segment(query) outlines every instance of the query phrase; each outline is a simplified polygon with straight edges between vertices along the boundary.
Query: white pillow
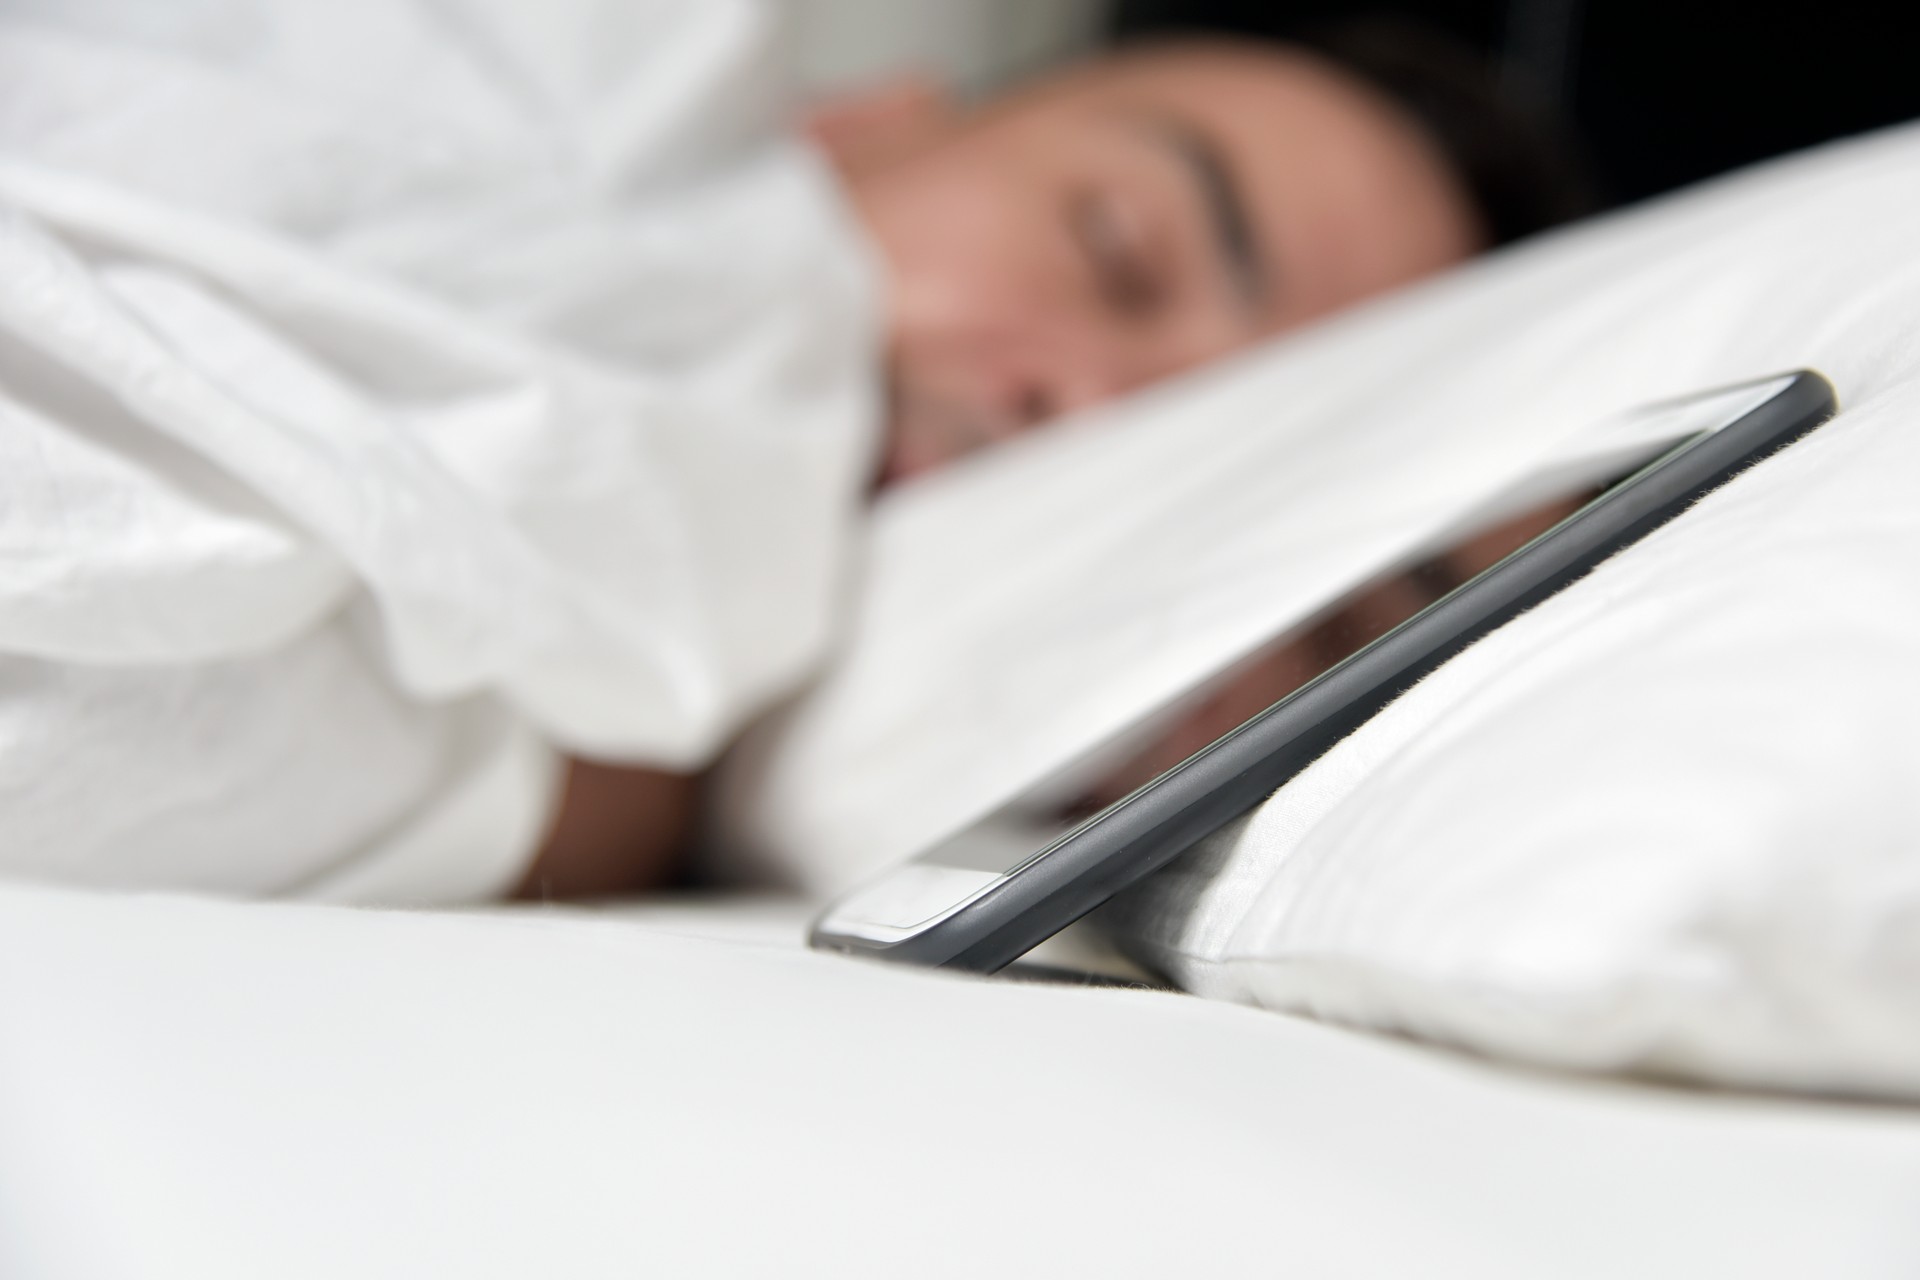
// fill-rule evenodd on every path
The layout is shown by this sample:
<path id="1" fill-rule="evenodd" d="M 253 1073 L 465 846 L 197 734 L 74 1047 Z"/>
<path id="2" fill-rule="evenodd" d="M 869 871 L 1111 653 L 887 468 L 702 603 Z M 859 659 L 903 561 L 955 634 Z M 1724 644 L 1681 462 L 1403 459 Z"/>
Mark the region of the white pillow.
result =
<path id="1" fill-rule="evenodd" d="M 1920 196 L 1920 130 L 1909 128 L 1818 151 L 1536 242 L 1238 363 L 903 493 L 883 515 L 849 660 L 780 725 L 750 745 L 728 786 L 755 867 L 833 889 L 1065 766 L 1276 631 L 1272 607 L 1303 539 L 1285 495 L 1397 491 L 1408 528 L 1581 424 L 1631 404 L 1804 365 L 1827 372 L 1847 409 L 1839 419 L 1441 670 L 1205 851 L 1108 914 L 1138 949 L 1193 989 L 1568 1066 L 1649 1070 L 1754 1084 L 1920 1095 L 1920 439 L 1920 264 L 1909 243 Z"/>

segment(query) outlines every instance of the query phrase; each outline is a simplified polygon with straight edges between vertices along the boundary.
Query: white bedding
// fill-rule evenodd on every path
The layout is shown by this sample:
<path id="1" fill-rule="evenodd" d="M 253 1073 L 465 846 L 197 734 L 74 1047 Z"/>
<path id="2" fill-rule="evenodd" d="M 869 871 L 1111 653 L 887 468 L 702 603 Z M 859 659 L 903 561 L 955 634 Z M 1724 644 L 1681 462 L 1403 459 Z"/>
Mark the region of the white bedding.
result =
<path id="1" fill-rule="evenodd" d="M 1908 1278 L 1920 1268 L 1920 1118 L 1911 1113 L 1614 1087 L 1505 1070 L 1414 1046 L 1175 994 L 1027 985 L 884 968 L 802 951 L 776 909 L 659 905 L 609 919 L 553 909 L 468 917 L 0 889 L 0 1274 L 12 1280 L 301 1280 L 305 1277 L 953 1276 L 1309 1276 L 1497 1280 Z"/>
<path id="2" fill-rule="evenodd" d="M 836 181 L 787 131 L 775 8 L 755 0 L 192 0 L 11 0 L 0 12 L 0 665 L 0 873 L 52 881 L 411 903 L 480 900 L 517 882 L 549 815 L 558 751 L 693 769 L 823 655 L 844 581 L 875 421 L 873 278 Z"/>

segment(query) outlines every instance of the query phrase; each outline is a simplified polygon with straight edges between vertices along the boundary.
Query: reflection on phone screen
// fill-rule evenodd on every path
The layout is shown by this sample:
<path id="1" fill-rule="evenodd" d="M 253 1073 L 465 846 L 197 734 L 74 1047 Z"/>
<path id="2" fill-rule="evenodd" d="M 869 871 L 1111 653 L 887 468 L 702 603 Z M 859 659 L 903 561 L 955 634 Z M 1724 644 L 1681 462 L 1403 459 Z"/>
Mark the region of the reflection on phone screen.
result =
<path id="1" fill-rule="evenodd" d="M 1543 505 L 1464 538 L 1445 551 L 1363 587 L 1324 611 L 1314 620 L 1248 658 L 1214 682 L 1194 706 L 1147 747 L 1104 775 L 1057 815 L 1064 820 L 1081 819 L 1120 799 L 1418 613 L 1579 510 L 1608 486 L 1602 486 Z"/>

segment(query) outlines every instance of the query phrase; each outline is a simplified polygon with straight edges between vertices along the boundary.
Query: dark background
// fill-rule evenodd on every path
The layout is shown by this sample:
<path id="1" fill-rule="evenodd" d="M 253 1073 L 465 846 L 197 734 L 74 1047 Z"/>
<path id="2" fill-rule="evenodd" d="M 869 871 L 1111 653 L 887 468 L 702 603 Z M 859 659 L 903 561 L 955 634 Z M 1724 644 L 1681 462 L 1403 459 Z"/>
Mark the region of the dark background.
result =
<path id="1" fill-rule="evenodd" d="M 1121 36 L 1173 31 L 1217 31 L 1284 37 L 1333 21 L 1381 17 L 1413 19 L 1448 32 L 1483 53 L 1513 90 L 1556 112 L 1584 148 L 1606 203 L 1640 199 L 1759 159 L 1920 115 L 1920 69 L 1911 30 L 1920 24 L 1920 7 L 1894 0 L 1829 0 L 1817 6 L 1646 0 L 1407 0 L 1374 4 L 1361 0 L 1119 0 L 1113 27 Z"/>

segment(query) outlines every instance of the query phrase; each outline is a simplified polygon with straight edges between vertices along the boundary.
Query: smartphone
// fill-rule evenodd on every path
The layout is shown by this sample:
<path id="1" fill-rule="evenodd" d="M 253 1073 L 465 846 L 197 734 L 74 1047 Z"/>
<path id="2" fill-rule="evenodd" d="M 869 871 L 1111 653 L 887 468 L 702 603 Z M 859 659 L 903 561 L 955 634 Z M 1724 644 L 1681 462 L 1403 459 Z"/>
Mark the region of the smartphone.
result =
<path id="1" fill-rule="evenodd" d="M 1407 570 L 1407 590 L 1384 591 L 1382 581 L 1357 586 L 1360 600 L 1407 599 L 1408 616 L 1386 627 L 1373 608 L 1372 634 L 1354 637 L 1355 647 L 1272 704 L 1123 796 L 1053 828 L 999 817 L 971 826 L 842 898 L 815 920 L 809 940 L 815 947 L 922 965 L 995 972 L 1258 804 L 1411 686 L 1478 639 L 1578 579 L 1603 560 L 1675 517 L 1727 478 L 1803 436 L 1833 415 L 1837 406 L 1831 385 L 1817 373 L 1802 371 L 1662 403 L 1625 417 L 1619 440 L 1588 454 L 1582 466 L 1532 477 L 1525 510 L 1460 531 L 1452 549 Z M 1431 603 L 1416 590 L 1426 569 L 1463 562 L 1460 548 L 1475 548 L 1472 574 L 1425 573 Z M 1508 529 L 1520 543 L 1490 555 L 1488 523 Z M 1355 612 L 1331 601 L 1324 617 L 1337 620 Z"/>

